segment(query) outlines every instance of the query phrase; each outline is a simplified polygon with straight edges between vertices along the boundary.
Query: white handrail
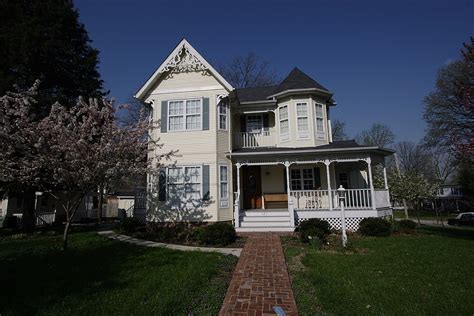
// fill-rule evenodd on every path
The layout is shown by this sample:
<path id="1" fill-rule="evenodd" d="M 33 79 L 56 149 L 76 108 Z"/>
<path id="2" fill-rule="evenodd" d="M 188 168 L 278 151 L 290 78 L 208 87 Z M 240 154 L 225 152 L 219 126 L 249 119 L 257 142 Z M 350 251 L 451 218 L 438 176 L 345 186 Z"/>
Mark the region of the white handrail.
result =
<path id="1" fill-rule="evenodd" d="M 276 147 L 276 133 L 267 130 L 263 130 L 260 132 L 255 133 L 245 132 L 238 132 L 233 135 L 235 135 L 234 139 L 236 148 L 246 148 L 269 147 Z"/>
<path id="2" fill-rule="evenodd" d="M 307 209 L 311 210 L 318 209 L 330 209 L 330 199 L 333 199 L 334 210 L 340 207 L 337 190 L 292 190 L 290 193 L 295 209 Z M 372 198 L 370 189 L 346 189 L 345 194 L 345 206 L 349 209 L 372 209 Z M 376 206 L 380 207 L 388 202 L 382 200 L 382 193 L 377 191 L 376 192 Z"/>

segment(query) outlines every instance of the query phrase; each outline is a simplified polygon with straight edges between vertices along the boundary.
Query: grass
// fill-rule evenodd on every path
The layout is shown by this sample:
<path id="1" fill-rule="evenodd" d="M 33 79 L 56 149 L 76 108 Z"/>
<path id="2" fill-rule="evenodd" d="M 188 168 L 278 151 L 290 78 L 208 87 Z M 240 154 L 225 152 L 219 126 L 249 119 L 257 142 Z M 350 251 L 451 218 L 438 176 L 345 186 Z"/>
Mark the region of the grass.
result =
<path id="1" fill-rule="evenodd" d="M 420 219 L 423 220 L 436 220 L 436 219 L 440 220 L 440 217 L 437 217 L 435 211 L 420 211 Z M 446 223 L 449 218 L 453 218 L 457 216 L 457 215 L 458 214 L 454 213 L 443 212 L 442 215 L 443 221 Z M 405 219 L 405 214 L 403 210 L 394 210 L 393 213 L 394 217 L 398 219 Z M 418 216 L 417 212 L 413 210 L 409 210 L 408 213 L 409 219 L 413 220 L 417 220 Z"/>
<path id="2" fill-rule="evenodd" d="M 0 239 L 0 315 L 21 315 L 25 314 L 52 315 L 188 315 L 189 311 L 196 315 L 217 314 L 223 301 L 237 258 L 213 253 L 191 252 L 183 252 L 160 248 L 146 248 L 108 240 L 91 231 L 70 234 L 70 249 L 64 253 L 60 252 L 60 236 L 46 234 L 16 238 L 12 236 Z"/>
<path id="3" fill-rule="evenodd" d="M 473 266 L 474 258 L 474 231 L 436 227 L 423 227 L 414 235 L 404 235 L 381 238 L 355 238 L 350 236 L 350 251 L 317 251 L 306 245 L 302 245 L 294 238 L 284 239 L 285 253 L 300 315 L 318 315 L 322 314 L 337 315 L 474 315 L 474 302 L 471 297 L 474 286 Z"/>

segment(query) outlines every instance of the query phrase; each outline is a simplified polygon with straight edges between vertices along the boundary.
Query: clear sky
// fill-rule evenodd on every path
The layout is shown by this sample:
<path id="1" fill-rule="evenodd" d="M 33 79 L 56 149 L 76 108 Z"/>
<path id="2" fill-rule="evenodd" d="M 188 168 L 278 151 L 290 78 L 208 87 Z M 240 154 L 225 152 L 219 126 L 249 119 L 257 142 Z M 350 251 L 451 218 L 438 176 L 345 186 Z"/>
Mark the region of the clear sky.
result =
<path id="1" fill-rule="evenodd" d="M 294 67 L 298 67 L 333 92 L 338 105 L 334 108 L 332 118 L 344 120 L 351 137 L 374 122 L 381 122 L 390 126 L 397 136 L 397 141 L 408 140 L 417 141 L 423 137 L 425 125 L 422 118 L 423 98 L 433 88 L 437 69 L 460 56 L 459 50 L 474 32 L 474 0 L 428 1 L 333 1 L 259 1 L 255 0 L 223 1 L 76 0 L 75 4 L 93 42 L 93 46 L 100 50 L 100 71 L 106 87 L 119 103 L 126 102 L 156 69 L 184 36 L 212 65 L 219 65 L 229 61 L 235 56 L 253 52 L 269 62 L 276 70 L 281 79 Z"/>

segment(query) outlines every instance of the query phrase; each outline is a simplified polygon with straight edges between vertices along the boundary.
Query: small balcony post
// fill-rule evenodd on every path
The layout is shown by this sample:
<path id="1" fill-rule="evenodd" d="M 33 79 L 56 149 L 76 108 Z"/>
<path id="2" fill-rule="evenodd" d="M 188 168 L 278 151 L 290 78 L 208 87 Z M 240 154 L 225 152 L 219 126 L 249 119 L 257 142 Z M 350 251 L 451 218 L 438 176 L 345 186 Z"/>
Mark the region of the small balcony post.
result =
<path id="1" fill-rule="evenodd" d="M 286 177 L 287 193 L 288 205 L 288 209 L 290 217 L 290 227 L 294 227 L 295 225 L 294 212 L 294 207 L 293 202 L 291 196 L 290 178 L 290 174 L 289 169 L 291 165 L 292 164 L 288 161 L 285 161 L 284 166 L 285 164 L 286 170 Z"/>

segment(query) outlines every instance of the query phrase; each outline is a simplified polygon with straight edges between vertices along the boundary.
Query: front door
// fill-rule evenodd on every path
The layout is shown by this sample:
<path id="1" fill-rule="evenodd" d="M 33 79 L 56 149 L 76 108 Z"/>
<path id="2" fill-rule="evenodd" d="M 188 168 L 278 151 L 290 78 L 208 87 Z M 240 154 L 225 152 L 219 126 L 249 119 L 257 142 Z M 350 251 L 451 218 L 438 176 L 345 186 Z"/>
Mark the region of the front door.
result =
<path id="1" fill-rule="evenodd" d="M 256 209 L 262 207 L 262 200 L 261 177 L 261 166 L 248 166 L 243 168 L 243 186 L 242 184 L 243 192 L 243 203 L 244 209 Z"/>

